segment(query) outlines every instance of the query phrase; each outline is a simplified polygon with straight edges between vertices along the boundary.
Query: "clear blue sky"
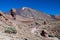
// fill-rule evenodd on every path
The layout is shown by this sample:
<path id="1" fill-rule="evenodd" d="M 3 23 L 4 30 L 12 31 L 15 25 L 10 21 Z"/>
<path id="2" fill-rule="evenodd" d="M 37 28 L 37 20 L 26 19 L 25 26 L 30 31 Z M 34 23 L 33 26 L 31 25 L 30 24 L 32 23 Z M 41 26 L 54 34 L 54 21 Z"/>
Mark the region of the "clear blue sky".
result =
<path id="1" fill-rule="evenodd" d="M 2 10 L 4 12 L 8 11 L 12 8 L 20 8 L 26 6 L 24 7 L 29 7 L 37 10 L 48 14 L 59 15 L 60 13 L 60 0 L 0 0 L 0 10 Z"/>

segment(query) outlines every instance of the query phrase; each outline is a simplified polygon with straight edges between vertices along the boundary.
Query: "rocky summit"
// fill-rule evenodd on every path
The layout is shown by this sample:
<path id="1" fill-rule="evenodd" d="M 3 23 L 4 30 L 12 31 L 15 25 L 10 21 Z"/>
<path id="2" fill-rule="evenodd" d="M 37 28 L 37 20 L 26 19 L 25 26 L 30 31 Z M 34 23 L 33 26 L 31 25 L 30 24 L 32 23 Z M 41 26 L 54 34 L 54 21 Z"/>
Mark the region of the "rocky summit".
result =
<path id="1" fill-rule="evenodd" d="M 0 13 L 0 40 L 60 40 L 60 19 L 55 19 L 60 17 L 56 16 L 56 18 L 54 18 L 54 16 L 49 15 L 42 12 L 40 12 L 36 10 L 26 7 L 24 7 L 22 8 L 16 9 L 16 20 L 13 20 L 12 16 L 10 15 L 10 11 L 5 13 L 1 12 Z M 41 33 L 46 32 L 46 37 Z M 6 19 L 7 19 L 7 20 L 6 21 Z M 45 31 L 42 31 L 43 30 Z M 48 35 L 48 36 L 47 37 L 47 35 Z"/>

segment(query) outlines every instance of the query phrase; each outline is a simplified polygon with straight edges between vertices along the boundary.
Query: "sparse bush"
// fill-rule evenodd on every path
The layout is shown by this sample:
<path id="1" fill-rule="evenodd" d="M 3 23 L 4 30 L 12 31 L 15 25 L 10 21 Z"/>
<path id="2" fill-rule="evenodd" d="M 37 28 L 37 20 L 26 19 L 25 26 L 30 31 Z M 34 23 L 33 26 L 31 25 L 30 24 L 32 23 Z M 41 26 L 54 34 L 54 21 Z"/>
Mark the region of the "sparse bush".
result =
<path id="1" fill-rule="evenodd" d="M 39 23 L 35 22 L 36 25 L 41 25 Z"/>
<path id="2" fill-rule="evenodd" d="M 17 33 L 17 29 L 16 31 L 15 27 L 8 27 L 5 29 L 5 33 L 12 33 L 16 34 Z"/>

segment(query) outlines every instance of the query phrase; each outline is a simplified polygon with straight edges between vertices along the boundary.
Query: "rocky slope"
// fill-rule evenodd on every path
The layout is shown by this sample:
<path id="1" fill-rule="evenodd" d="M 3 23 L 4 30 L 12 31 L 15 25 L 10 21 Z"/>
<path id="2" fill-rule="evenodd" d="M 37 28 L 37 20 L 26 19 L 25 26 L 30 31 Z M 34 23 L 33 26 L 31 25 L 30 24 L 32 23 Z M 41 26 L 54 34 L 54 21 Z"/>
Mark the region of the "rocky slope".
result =
<path id="1" fill-rule="evenodd" d="M 23 7 L 25 8 L 17 9 L 17 10 L 16 14 L 17 12 L 16 19 L 17 20 L 13 20 L 10 14 L 4 14 L 8 20 L 4 20 L 6 19 L 2 16 L 0 16 L 0 40 L 60 40 L 59 37 L 60 39 L 60 20 L 56 20 L 51 17 L 51 16 L 37 11 L 30 8 L 29 8 Z M 40 34 L 43 29 L 48 30 L 49 34 L 50 35 L 55 37 L 44 37 L 40 35 Z M 8 31 L 6 33 L 6 30 L 10 30 Z M 9 13 L 9 12 L 8 11 L 8 13 Z M 3 14 L 3 13 L 2 12 L 2 14 Z M 18 14 L 19 14 L 19 15 L 18 16 Z M 44 23 L 45 22 L 47 23 Z M 11 32 L 10 33 L 10 31 L 11 31 Z M 16 33 L 16 31 L 17 31 L 17 32 Z"/>

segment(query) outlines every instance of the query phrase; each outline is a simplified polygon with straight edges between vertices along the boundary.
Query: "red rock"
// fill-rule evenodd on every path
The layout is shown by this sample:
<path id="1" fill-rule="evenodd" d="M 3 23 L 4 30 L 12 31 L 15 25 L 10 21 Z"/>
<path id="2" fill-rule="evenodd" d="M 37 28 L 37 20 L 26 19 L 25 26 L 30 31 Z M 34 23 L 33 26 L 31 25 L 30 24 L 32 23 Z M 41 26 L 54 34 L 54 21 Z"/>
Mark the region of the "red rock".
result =
<path id="1" fill-rule="evenodd" d="M 60 15 L 58 15 L 54 17 L 57 19 L 60 20 Z"/>

